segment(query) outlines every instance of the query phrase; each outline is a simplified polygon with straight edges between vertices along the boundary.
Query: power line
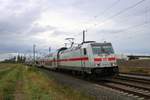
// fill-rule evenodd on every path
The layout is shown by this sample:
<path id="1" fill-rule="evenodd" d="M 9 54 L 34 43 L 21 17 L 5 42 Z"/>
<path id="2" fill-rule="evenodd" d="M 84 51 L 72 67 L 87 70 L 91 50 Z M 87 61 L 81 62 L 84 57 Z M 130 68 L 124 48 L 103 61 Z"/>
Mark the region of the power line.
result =
<path id="1" fill-rule="evenodd" d="M 100 23 L 98 24 L 94 24 L 95 26 L 98 25 L 102 24 L 106 22 L 111 19 L 115 18 L 116 17 L 129 10 L 137 6 L 147 0 L 142 0 L 138 2 L 122 10 L 111 16 L 106 19 Z"/>
<path id="2" fill-rule="evenodd" d="M 150 24 L 150 21 L 146 23 L 145 22 L 140 24 L 135 24 L 137 25 L 130 26 L 126 28 L 122 29 L 123 30 L 115 33 L 117 34 L 114 34 L 116 38 L 116 35 L 118 35 L 118 33 L 122 33 L 130 30 L 131 28 L 131 30 L 136 28 L 137 27 L 138 27 Z M 137 32 L 137 31 L 133 31 L 136 32 Z M 139 32 L 140 31 L 138 31 L 138 32 Z"/>
<path id="3" fill-rule="evenodd" d="M 100 24 L 102 24 L 108 21 L 109 20 L 114 18 L 124 13 L 125 12 L 126 12 L 131 9 L 136 7 L 145 1 L 147 0 L 141 0 L 128 7 L 120 11 L 109 17 L 103 21 L 97 24 L 93 24 L 93 25 L 98 26 Z M 150 22 L 146 22 L 146 23 L 139 24 L 132 26 L 129 27 L 124 29 L 123 31 L 118 32 L 118 33 L 126 31 L 130 29 L 134 29 L 133 28 L 142 26 L 150 23 Z M 109 10 L 117 4 L 114 4 L 121 1 L 119 0 L 118 0 L 112 4 L 109 8 L 105 9 L 102 13 L 104 13 Z M 86 29 L 87 30 L 91 29 L 90 28 L 90 27 Z M 98 17 L 97 15 L 96 17 Z"/>
<path id="4" fill-rule="evenodd" d="M 135 27 L 134 28 L 139 27 L 139 26 L 143 26 L 143 25 L 150 24 L 150 22 L 147 23 L 144 23 L 140 25 L 140 24 L 139 25 L 135 25 Z M 130 36 L 131 37 L 131 34 L 134 32 L 131 33 L 128 31 L 130 29 L 124 31 L 125 32 L 125 31 L 128 31 L 128 33 L 130 33 L 128 36 L 128 38 Z M 135 34 L 136 32 L 141 33 L 141 31 L 139 30 L 134 31 Z M 123 31 L 117 33 L 120 33 L 123 32 Z M 118 35 L 118 34 L 115 34 Z M 117 36 L 114 36 L 117 37 Z M 118 39 L 118 38 L 115 38 Z M 142 32 L 143 32 L 143 31 Z"/>
<path id="5" fill-rule="evenodd" d="M 150 24 L 150 22 L 144 23 L 146 22 L 139 24 L 131 26 L 126 28 L 121 31 L 117 32 L 118 33 L 124 32 L 134 28 L 139 27 L 145 25 Z"/>
<path id="6" fill-rule="evenodd" d="M 92 19 L 89 19 L 88 21 L 92 21 L 99 17 L 99 15 L 105 14 L 108 11 L 113 8 L 116 5 L 120 2 L 120 0 L 117 0 L 111 4 L 109 7 L 107 7 L 108 8 L 102 11 L 100 14 L 94 16 Z M 94 18 L 94 19 L 93 19 Z"/>
<path id="7" fill-rule="evenodd" d="M 145 9 L 145 23 L 149 22 L 148 21 L 149 16 L 148 15 L 150 11 L 150 10 L 147 6 Z"/>
<path id="8" fill-rule="evenodd" d="M 35 65 L 35 60 L 36 60 L 35 56 L 36 50 L 35 52 L 36 45 L 34 43 L 33 48 L 33 60 Z"/>
<path id="9" fill-rule="evenodd" d="M 106 9 L 101 13 L 93 17 L 96 17 L 94 18 L 100 17 L 98 16 L 104 14 L 115 6 L 121 1 L 119 0 L 117 0 L 114 2 Z"/>

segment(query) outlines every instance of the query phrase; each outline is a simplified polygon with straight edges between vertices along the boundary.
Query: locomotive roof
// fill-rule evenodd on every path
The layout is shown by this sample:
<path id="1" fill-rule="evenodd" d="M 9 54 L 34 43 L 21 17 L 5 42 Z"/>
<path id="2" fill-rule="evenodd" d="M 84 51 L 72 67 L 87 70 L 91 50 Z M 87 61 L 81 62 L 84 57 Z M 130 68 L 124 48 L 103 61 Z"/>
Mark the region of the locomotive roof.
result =
<path id="1" fill-rule="evenodd" d="M 107 46 L 105 45 L 111 46 L 111 43 L 106 42 L 108 43 L 105 42 L 103 43 L 91 43 L 92 46 Z"/>
<path id="2" fill-rule="evenodd" d="M 57 50 L 59 52 L 63 52 L 72 50 L 82 48 L 87 47 L 87 45 L 98 46 L 111 46 L 111 43 L 109 42 L 98 43 L 94 41 L 89 41 L 91 42 L 88 42 L 81 44 L 80 45 L 69 48 L 63 47 Z"/>

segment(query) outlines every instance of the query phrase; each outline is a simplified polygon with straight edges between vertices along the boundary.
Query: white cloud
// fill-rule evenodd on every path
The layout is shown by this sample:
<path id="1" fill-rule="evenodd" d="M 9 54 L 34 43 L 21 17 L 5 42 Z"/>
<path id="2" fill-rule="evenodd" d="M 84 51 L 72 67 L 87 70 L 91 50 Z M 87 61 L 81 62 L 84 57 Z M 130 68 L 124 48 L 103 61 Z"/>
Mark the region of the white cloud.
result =
<path id="1" fill-rule="evenodd" d="M 100 42 L 105 40 L 110 41 L 113 43 L 116 50 L 122 52 L 146 52 L 150 53 L 148 51 L 150 47 L 145 43 L 150 41 L 148 38 L 149 28 L 147 23 L 147 26 L 142 25 L 138 27 L 133 27 L 126 31 L 127 28 L 141 23 L 145 23 L 146 21 L 150 21 L 149 17 L 150 15 L 148 11 L 147 14 L 145 9 L 149 9 L 149 5 L 150 1 L 147 0 L 140 5 L 114 18 L 108 18 L 113 15 L 119 11 L 137 2 L 138 1 L 132 1 L 128 0 L 124 1 L 120 0 L 117 4 L 114 4 L 117 0 L 103 1 L 97 0 L 93 1 L 89 0 L 64 0 L 66 1 L 58 0 L 16 0 L 1 0 L 0 3 L 1 4 L 0 8 L 0 12 L 3 16 L 0 16 L 0 47 L 4 47 L 0 49 L 2 51 L 9 51 L 26 50 L 31 49 L 33 44 L 37 44 L 37 47 L 43 49 L 47 48 L 50 46 L 55 49 L 59 47 L 64 44 L 65 40 L 64 39 L 68 37 L 75 37 L 77 42 L 82 41 L 82 30 L 87 28 L 86 40 L 94 40 Z M 111 4 L 115 5 L 111 7 L 113 8 L 108 9 Z"/>

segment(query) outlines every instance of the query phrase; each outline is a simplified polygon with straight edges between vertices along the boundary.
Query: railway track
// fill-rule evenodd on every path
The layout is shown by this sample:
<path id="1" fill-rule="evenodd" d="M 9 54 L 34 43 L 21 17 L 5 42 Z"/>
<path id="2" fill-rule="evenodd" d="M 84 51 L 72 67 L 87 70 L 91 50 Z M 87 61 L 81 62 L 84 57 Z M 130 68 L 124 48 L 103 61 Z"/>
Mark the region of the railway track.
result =
<path id="1" fill-rule="evenodd" d="M 117 83 L 110 82 L 108 83 L 99 84 L 116 90 L 120 90 L 118 91 L 123 92 L 129 96 L 131 96 L 145 100 L 149 100 L 150 98 L 150 91 L 145 90 L 138 88 L 133 87 L 124 85 Z"/>
<path id="2" fill-rule="evenodd" d="M 101 82 L 97 83 L 100 85 L 104 85 L 103 86 L 117 90 L 119 90 L 121 92 L 125 93 L 127 95 L 131 96 L 145 100 L 150 100 L 150 82 L 149 77 L 141 78 L 140 76 L 138 79 L 138 75 L 136 78 L 134 74 L 134 77 L 133 78 L 130 74 L 129 76 L 127 75 L 120 75 L 118 76 L 113 79 L 107 79 L 103 81 L 105 82 Z"/>
<path id="3" fill-rule="evenodd" d="M 125 95 L 134 97 L 140 100 L 150 100 L 150 81 L 148 79 L 138 78 L 138 76 L 136 77 L 131 77 L 127 75 L 123 76 L 124 75 L 120 75 L 112 79 L 105 79 L 102 81 L 103 80 L 99 81 L 91 81 L 91 79 L 90 82 L 95 83 L 98 85 L 113 89 L 119 91 L 121 93 L 125 94 Z M 72 75 L 74 77 L 88 81 L 89 81 L 89 80 L 86 79 L 82 77 L 78 77 L 75 75 L 73 75 L 69 73 L 64 73 L 67 74 Z"/>
<path id="4" fill-rule="evenodd" d="M 125 80 L 139 83 L 144 84 L 150 84 L 150 76 L 145 76 L 141 75 L 143 76 L 139 75 L 132 75 L 128 74 L 130 75 L 126 74 L 118 74 L 120 75 L 116 77 L 116 79 Z"/>

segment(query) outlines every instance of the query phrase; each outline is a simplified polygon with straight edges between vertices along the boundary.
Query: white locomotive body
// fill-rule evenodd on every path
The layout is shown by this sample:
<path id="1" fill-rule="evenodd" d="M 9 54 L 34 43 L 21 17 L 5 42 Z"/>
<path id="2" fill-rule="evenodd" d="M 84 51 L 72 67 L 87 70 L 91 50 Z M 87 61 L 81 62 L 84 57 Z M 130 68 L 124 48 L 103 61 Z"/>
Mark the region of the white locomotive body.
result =
<path id="1" fill-rule="evenodd" d="M 59 49 L 53 54 L 51 54 L 48 56 L 42 61 L 41 60 L 42 65 L 44 61 L 44 67 L 55 69 L 67 70 L 72 71 L 84 73 L 89 74 L 87 75 L 93 74 L 97 76 L 105 76 L 118 74 L 118 67 L 116 61 L 116 57 L 115 57 L 113 48 L 111 44 L 112 43 L 105 43 L 107 42 L 102 43 L 90 42 L 84 42 L 86 43 L 82 43 L 82 44 L 75 47 L 68 48 L 64 47 Z"/>

